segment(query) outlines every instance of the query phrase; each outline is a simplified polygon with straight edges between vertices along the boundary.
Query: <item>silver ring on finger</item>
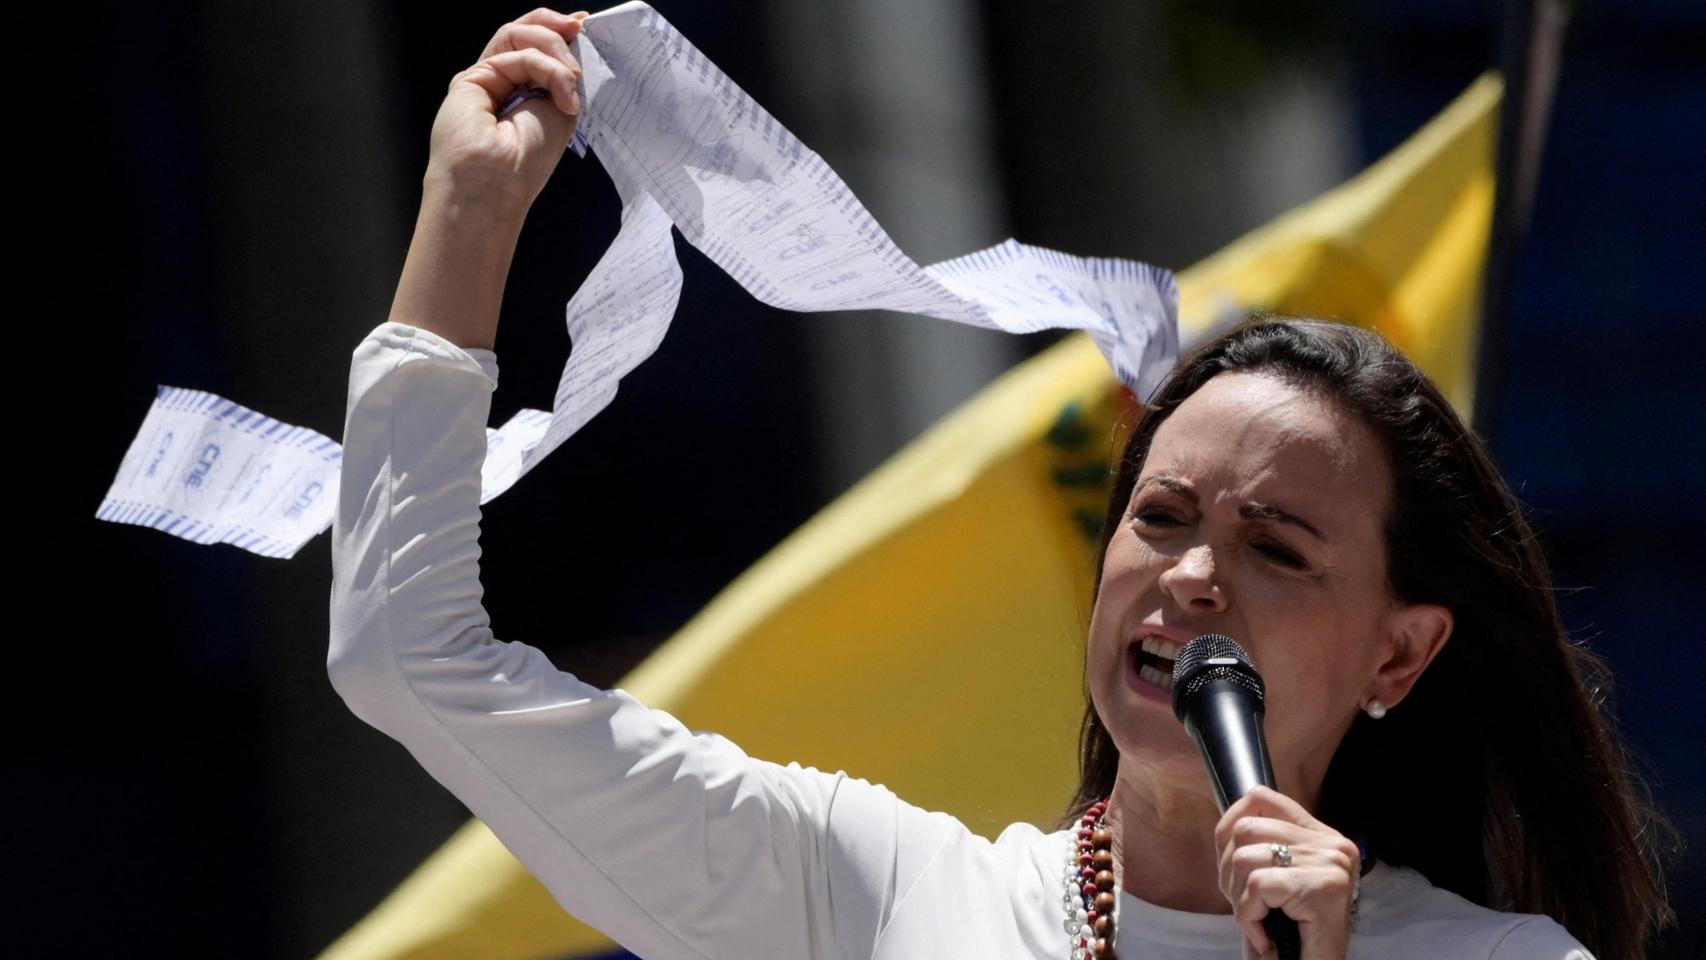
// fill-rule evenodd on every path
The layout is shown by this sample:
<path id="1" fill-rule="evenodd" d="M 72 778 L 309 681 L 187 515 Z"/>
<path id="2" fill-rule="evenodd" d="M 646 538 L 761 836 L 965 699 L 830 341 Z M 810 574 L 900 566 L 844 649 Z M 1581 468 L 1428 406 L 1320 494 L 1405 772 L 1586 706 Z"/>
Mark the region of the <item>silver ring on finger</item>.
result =
<path id="1" fill-rule="evenodd" d="M 1273 865 L 1277 867 L 1290 867 L 1293 863 L 1293 855 L 1289 845 L 1282 843 L 1270 843 L 1270 849 Z"/>

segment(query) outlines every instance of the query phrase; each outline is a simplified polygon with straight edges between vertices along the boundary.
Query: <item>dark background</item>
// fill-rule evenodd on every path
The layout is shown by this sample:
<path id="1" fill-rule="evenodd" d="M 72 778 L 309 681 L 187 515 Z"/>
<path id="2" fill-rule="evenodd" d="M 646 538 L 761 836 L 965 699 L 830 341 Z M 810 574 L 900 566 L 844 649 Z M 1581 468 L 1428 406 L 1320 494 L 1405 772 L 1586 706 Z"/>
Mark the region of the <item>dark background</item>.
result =
<path id="1" fill-rule="evenodd" d="M 19 32 L 49 62 L 14 87 L 25 298 L 26 364 L 51 371 L 30 394 L 72 401 L 22 404 L 27 431 L 66 422 L 68 441 L 42 441 L 46 505 L 25 508 L 25 601 L 50 612 L 16 631 L 10 721 L 20 748 L 14 877 L 30 953 L 56 956 L 148 948 L 190 956 L 311 957 L 368 910 L 467 816 L 403 751 L 346 712 L 325 678 L 327 539 L 281 563 L 92 519 L 157 383 L 211 390 L 284 420 L 340 435 L 349 350 L 384 317 L 409 235 L 431 118 L 445 85 L 519 4 L 314 3 L 113 7 Z M 837 167 L 885 223 L 903 215 L 862 151 L 905 112 L 864 74 L 868 52 L 927 8 L 967 23 L 988 211 L 957 250 L 895 233 L 908 252 L 929 260 L 1011 236 L 1084 254 L 1126 256 L 1181 268 L 1391 149 L 1496 60 L 1499 7 L 1492 2 L 1096 3 L 1040 8 L 1004 0 L 906 4 L 658 3 L 680 30 Z M 1699 757 L 1706 432 L 1699 426 L 1706 208 L 1706 6 L 1631 0 L 1576 6 L 1528 243 L 1520 259 L 1498 459 L 1535 518 L 1555 567 L 1566 623 L 1616 669 L 1615 707 L 1661 807 L 1695 848 L 1706 842 L 1706 766 Z M 485 514 L 486 602 L 507 636 L 538 642 L 592 683 L 611 684 L 733 576 L 941 410 L 893 416 L 874 445 L 831 457 L 838 390 L 811 373 L 844 317 L 775 314 L 684 248 L 688 292 L 670 337 L 605 414 Z M 515 263 L 498 348 L 505 370 L 494 423 L 521 406 L 547 407 L 567 347 L 561 308 L 615 231 L 615 196 L 597 165 L 568 158 L 533 212 Z M 1677 852 L 1669 875 L 1681 923 L 1661 955 L 1701 956 L 1706 899 L 1698 858 Z M 1272 91 L 1299 86 L 1334 136 L 1262 125 Z M 571 599 L 574 621 L 541 610 L 540 597 Z M 1015 360 L 1049 342 L 1033 336 L 1003 346 Z"/>

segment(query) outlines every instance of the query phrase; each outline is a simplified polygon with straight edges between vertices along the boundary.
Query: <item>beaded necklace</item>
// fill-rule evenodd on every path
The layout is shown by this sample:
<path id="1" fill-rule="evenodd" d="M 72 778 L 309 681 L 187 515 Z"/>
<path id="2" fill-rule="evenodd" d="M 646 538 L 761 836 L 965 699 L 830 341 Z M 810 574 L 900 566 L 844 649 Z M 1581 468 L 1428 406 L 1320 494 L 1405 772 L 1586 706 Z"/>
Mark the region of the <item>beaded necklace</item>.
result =
<path id="1" fill-rule="evenodd" d="M 1072 960 L 1115 960 L 1115 918 L 1117 899 L 1117 887 L 1113 871 L 1112 834 L 1106 827 L 1107 800 L 1092 804 L 1080 819 L 1075 850 L 1067 864 L 1064 879 L 1065 892 L 1062 900 L 1065 913 L 1064 929 L 1069 938 Z"/>

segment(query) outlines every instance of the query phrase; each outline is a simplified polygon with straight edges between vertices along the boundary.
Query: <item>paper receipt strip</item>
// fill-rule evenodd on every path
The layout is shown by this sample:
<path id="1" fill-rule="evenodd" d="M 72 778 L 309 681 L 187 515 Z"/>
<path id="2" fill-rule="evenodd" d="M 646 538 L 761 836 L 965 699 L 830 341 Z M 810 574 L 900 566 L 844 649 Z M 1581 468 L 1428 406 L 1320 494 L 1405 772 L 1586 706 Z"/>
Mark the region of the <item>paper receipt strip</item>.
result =
<path id="1" fill-rule="evenodd" d="M 1168 271 L 1127 260 L 1082 258 L 1010 241 L 952 260 L 921 267 L 899 249 L 837 174 L 645 3 L 629 3 L 588 17 L 571 49 L 583 66 L 582 112 L 572 148 L 583 156 L 589 148 L 610 175 L 624 204 L 619 234 L 568 304 L 566 320 L 572 346 L 549 414 L 527 409 L 490 435 L 481 502 L 499 495 L 612 401 L 622 377 L 655 351 L 674 316 L 683 284 L 670 230 L 680 233 L 759 300 L 790 311 L 892 310 L 1018 333 L 1050 329 L 1084 329 L 1125 384 L 1147 397 L 1169 370 L 1178 353 L 1175 282 Z M 262 416 L 211 394 L 162 387 L 97 516 L 152 527 L 199 542 L 227 542 L 268 556 L 289 556 L 330 523 L 341 452 L 334 440 Z"/>

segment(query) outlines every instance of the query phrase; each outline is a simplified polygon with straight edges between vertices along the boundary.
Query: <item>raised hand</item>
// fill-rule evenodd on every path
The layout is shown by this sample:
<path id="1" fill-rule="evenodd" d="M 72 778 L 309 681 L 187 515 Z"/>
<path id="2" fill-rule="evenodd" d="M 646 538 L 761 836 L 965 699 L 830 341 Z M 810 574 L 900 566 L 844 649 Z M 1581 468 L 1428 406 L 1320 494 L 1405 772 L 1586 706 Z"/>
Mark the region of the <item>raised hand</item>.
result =
<path id="1" fill-rule="evenodd" d="M 454 76 L 432 126 L 428 180 L 440 180 L 457 191 L 524 214 L 555 168 L 566 147 L 582 107 L 576 88 L 582 68 L 569 51 L 569 43 L 578 36 L 584 13 L 566 14 L 541 8 L 499 28 L 474 64 Z M 527 100 L 505 115 L 499 113 L 515 93 L 525 87 L 546 91 L 549 97 Z"/>
<path id="2" fill-rule="evenodd" d="M 585 13 L 563 14 L 540 8 L 500 28 L 473 65 L 455 75 L 433 123 L 428 169 L 423 181 L 421 208 L 389 318 L 430 331 L 464 348 L 493 348 L 504 284 L 523 220 L 565 151 L 582 106 L 575 89 L 582 69 L 569 52 L 569 42 L 578 36 Z M 520 89 L 545 90 L 549 97 L 530 98 L 505 113 L 504 107 Z"/>

